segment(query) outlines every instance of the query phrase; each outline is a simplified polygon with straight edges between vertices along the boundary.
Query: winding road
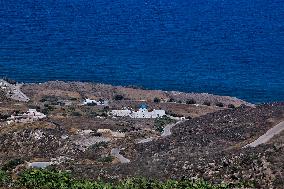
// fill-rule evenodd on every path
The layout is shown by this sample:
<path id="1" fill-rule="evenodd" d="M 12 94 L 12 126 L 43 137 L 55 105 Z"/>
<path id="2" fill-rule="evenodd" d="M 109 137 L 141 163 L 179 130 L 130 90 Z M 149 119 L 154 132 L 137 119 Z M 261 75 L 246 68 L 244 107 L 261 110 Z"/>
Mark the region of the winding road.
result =
<path id="1" fill-rule="evenodd" d="M 244 148 L 249 147 L 255 147 L 259 145 L 267 142 L 276 135 L 283 131 L 284 129 L 284 121 L 281 122 L 272 128 L 268 130 L 265 134 L 259 137 L 258 139 L 251 143 L 246 145 L 245 147 L 244 145 Z"/>
<path id="2" fill-rule="evenodd" d="M 161 137 L 166 137 L 171 135 L 172 134 L 171 129 L 175 126 L 183 122 L 184 121 L 178 121 L 178 122 L 171 124 L 168 125 L 164 127 L 164 129 L 161 135 Z"/>
<path id="3" fill-rule="evenodd" d="M 113 148 L 111 151 L 111 155 L 116 158 L 121 162 L 119 163 L 129 163 L 130 161 L 130 160 L 126 158 L 120 154 L 119 155 L 120 149 L 116 148 Z"/>
<path id="4" fill-rule="evenodd" d="M 157 137 L 151 137 L 143 139 L 139 139 L 136 143 L 137 144 L 147 143 L 152 141 L 161 137 L 166 137 L 171 135 L 172 134 L 171 129 L 175 126 L 185 121 L 184 119 L 183 121 L 179 121 L 175 123 L 167 125 L 166 127 L 165 125 L 163 132 L 162 131 L 161 136 Z"/>

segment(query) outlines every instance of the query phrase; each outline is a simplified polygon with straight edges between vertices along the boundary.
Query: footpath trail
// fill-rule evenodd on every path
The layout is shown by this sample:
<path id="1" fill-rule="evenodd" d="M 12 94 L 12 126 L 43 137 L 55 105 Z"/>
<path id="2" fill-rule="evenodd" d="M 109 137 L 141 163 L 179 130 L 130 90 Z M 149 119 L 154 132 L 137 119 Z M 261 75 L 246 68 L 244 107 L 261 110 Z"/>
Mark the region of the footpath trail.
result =
<path id="1" fill-rule="evenodd" d="M 171 134 L 171 129 L 175 126 L 183 122 L 184 121 L 179 121 L 173 124 L 170 124 L 166 126 L 165 127 L 161 135 L 161 137 L 166 137 L 171 135 L 172 133 Z"/>
<path id="2" fill-rule="evenodd" d="M 161 137 L 166 137 L 171 135 L 172 134 L 171 129 L 175 126 L 185 121 L 183 120 L 184 121 L 179 121 L 175 123 L 167 125 L 168 126 L 165 126 L 164 130 L 161 135 L 160 137 L 152 137 L 144 139 L 142 139 L 135 143 L 138 143 L 136 144 L 146 143 L 150 142 Z M 130 161 L 130 160 L 126 158 L 120 154 L 119 155 L 120 149 L 116 148 L 113 148 L 111 151 L 111 156 L 112 156 L 116 158 L 121 162 L 119 163 L 129 163 Z"/>
<path id="3" fill-rule="evenodd" d="M 21 86 L 23 85 L 18 84 L 14 87 L 13 91 L 14 89 L 14 94 L 10 97 L 13 99 L 19 101 L 28 102 L 30 100 L 21 90 Z"/>
<path id="4" fill-rule="evenodd" d="M 272 128 L 268 130 L 265 134 L 259 137 L 258 139 L 251 143 L 245 146 L 246 147 L 255 147 L 259 145 L 267 142 L 276 135 L 283 131 L 284 129 L 284 121 L 281 122 Z"/>
<path id="5" fill-rule="evenodd" d="M 120 149 L 116 148 L 113 148 L 111 151 L 111 155 L 118 159 L 120 162 L 121 163 L 129 163 L 130 161 L 130 160 L 126 158 L 120 154 L 119 155 Z"/>
<path id="6" fill-rule="evenodd" d="M 146 143 L 150 142 L 161 137 L 166 137 L 171 135 L 172 134 L 171 129 L 177 125 L 185 121 L 184 119 L 183 121 L 179 121 L 175 123 L 167 125 L 166 127 L 165 125 L 163 132 L 162 132 L 160 137 L 151 137 L 143 139 L 141 139 L 136 142 L 137 144 Z"/>

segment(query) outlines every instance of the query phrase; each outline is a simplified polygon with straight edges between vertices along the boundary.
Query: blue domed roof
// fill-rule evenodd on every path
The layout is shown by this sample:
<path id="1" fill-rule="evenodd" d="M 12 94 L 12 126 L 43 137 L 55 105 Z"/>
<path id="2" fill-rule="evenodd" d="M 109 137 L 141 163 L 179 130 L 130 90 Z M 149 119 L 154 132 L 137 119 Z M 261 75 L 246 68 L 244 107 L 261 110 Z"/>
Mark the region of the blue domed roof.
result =
<path id="1" fill-rule="evenodd" d="M 141 104 L 140 107 L 142 109 L 147 109 L 149 107 L 145 104 Z"/>

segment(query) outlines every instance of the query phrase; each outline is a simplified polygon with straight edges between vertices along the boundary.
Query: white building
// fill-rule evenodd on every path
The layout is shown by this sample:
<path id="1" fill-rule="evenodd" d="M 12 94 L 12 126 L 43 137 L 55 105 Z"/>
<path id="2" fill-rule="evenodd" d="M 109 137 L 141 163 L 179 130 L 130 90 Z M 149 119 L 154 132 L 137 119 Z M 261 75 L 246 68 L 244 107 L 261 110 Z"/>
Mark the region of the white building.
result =
<path id="1" fill-rule="evenodd" d="M 111 113 L 112 115 L 120 117 L 124 117 L 128 116 L 132 118 L 155 118 L 164 117 L 162 116 L 166 115 L 165 110 L 158 110 L 148 111 L 147 107 L 142 105 L 139 109 L 138 111 L 133 111 L 128 109 L 122 110 L 112 110 Z"/>
<path id="2" fill-rule="evenodd" d="M 83 103 L 83 105 L 96 104 L 96 105 L 107 106 L 108 105 L 108 101 L 104 100 L 98 100 L 100 101 L 89 99 L 90 98 L 86 99 L 85 100 Z"/>
<path id="3" fill-rule="evenodd" d="M 34 119 L 41 119 L 46 118 L 46 115 L 42 114 L 44 113 L 39 112 L 35 109 L 29 109 L 25 114 L 24 112 L 23 117 L 32 117 Z"/>
<path id="4" fill-rule="evenodd" d="M 21 115 L 17 115 L 17 116 L 12 115 L 7 122 L 9 124 L 14 123 L 12 122 L 19 123 L 26 123 L 31 122 L 42 119 L 46 118 L 46 115 L 42 114 L 44 113 L 39 112 L 35 109 L 29 109 L 27 112 Z"/>

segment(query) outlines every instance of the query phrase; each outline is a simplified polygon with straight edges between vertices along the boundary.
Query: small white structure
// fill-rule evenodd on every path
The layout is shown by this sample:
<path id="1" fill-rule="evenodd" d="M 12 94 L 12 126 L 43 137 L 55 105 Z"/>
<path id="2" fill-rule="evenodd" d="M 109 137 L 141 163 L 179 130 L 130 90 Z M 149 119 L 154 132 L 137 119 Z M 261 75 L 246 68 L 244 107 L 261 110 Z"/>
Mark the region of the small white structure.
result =
<path id="1" fill-rule="evenodd" d="M 109 129 L 99 129 L 98 128 L 97 133 L 104 134 L 110 134 L 112 137 L 117 138 L 124 138 L 125 137 L 125 133 L 117 132 L 113 131 Z"/>
<path id="2" fill-rule="evenodd" d="M 138 111 L 133 111 L 128 109 L 122 110 L 112 110 L 111 113 L 112 115 L 120 117 L 124 117 L 128 116 L 132 118 L 155 118 L 164 117 L 162 116 L 166 115 L 165 110 L 154 110 L 149 112 L 146 106 L 147 105 L 142 105 L 139 109 Z"/>
<path id="3" fill-rule="evenodd" d="M 31 117 L 35 119 L 41 119 L 46 118 L 46 115 L 42 114 L 44 113 L 39 112 L 35 109 L 30 109 L 25 113 L 22 115 L 25 117 Z"/>
<path id="4" fill-rule="evenodd" d="M 12 115 L 7 122 L 9 124 L 14 123 L 12 122 L 20 123 L 24 123 L 31 122 L 42 119 L 46 118 L 46 115 L 42 114 L 44 113 L 39 112 L 35 109 L 29 109 L 27 112 L 21 115 Z"/>
<path id="5" fill-rule="evenodd" d="M 126 117 L 131 115 L 133 111 L 128 109 L 123 109 L 121 110 L 112 110 L 111 113 L 113 116 L 122 117 Z"/>
<path id="6" fill-rule="evenodd" d="M 89 99 L 85 99 L 85 102 L 84 100 L 83 105 L 88 105 L 93 104 L 97 105 L 106 106 L 108 105 L 108 101 L 104 100 L 100 100 L 96 101 L 98 100 L 94 100 L 87 98 Z"/>

